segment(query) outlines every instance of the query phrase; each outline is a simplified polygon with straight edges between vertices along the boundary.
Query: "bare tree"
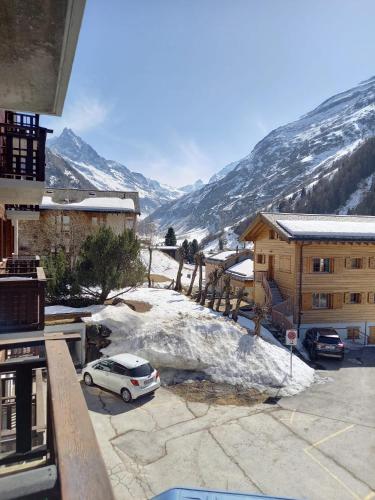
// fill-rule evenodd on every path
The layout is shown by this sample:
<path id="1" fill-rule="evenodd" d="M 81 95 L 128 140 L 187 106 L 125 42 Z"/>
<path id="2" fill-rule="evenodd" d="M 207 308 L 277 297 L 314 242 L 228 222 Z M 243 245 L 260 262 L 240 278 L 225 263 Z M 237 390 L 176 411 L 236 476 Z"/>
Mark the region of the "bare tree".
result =
<path id="1" fill-rule="evenodd" d="M 215 301 L 216 295 L 217 286 L 225 270 L 224 267 L 219 267 L 214 274 L 214 276 L 213 280 L 211 284 L 212 292 L 212 296 L 209 301 L 208 306 L 211 310 L 212 308 L 213 310 Z"/>
<path id="2" fill-rule="evenodd" d="M 205 286 L 202 292 L 200 300 L 200 305 L 204 306 L 208 292 L 209 289 L 211 285 L 215 279 L 216 277 L 217 271 L 215 268 L 215 270 L 211 272 L 208 276 L 208 278 L 206 275 L 206 281 Z"/>
<path id="3" fill-rule="evenodd" d="M 199 265 L 200 255 L 198 252 L 194 257 L 195 264 L 191 279 L 191 280 L 187 294 L 189 297 L 192 293 L 192 291 L 194 284 Z"/>
<path id="4" fill-rule="evenodd" d="M 240 306 L 244 293 L 244 287 L 242 287 L 238 290 L 237 297 L 235 307 L 232 313 L 232 318 L 236 323 L 238 320 L 238 313 Z"/>
<path id="5" fill-rule="evenodd" d="M 153 249 L 151 245 L 148 247 L 149 255 L 149 261 L 147 277 L 148 279 L 148 287 L 151 288 L 152 284 L 151 279 L 151 275 L 152 259 L 152 255 Z"/>
<path id="6" fill-rule="evenodd" d="M 198 292 L 196 300 L 196 302 L 200 302 L 202 294 L 203 280 L 203 253 L 201 252 L 199 252 L 199 275 Z"/>
<path id="7" fill-rule="evenodd" d="M 229 275 L 225 275 L 224 280 L 225 300 L 225 307 L 224 311 L 223 316 L 228 316 L 230 315 L 231 307 L 230 299 L 231 285 L 231 279 Z"/>
<path id="8" fill-rule="evenodd" d="M 184 257 L 182 249 L 179 248 L 177 253 L 178 255 L 179 266 L 177 274 L 175 287 L 174 290 L 180 292 L 181 292 L 182 288 L 181 278 L 182 276 L 182 272 L 184 261 Z"/>
<path id="9" fill-rule="evenodd" d="M 217 301 L 216 307 L 216 311 L 218 311 L 219 313 L 221 304 L 224 294 L 228 286 L 229 286 L 230 289 L 230 276 L 224 274 L 223 283 Z"/>
<path id="10" fill-rule="evenodd" d="M 268 301 L 267 301 L 265 305 L 260 305 L 259 303 L 255 304 L 253 311 L 254 311 L 254 316 L 253 320 L 254 324 L 254 332 L 255 336 L 260 336 L 261 328 L 261 323 L 264 318 L 269 314 L 270 310 L 270 305 Z"/>

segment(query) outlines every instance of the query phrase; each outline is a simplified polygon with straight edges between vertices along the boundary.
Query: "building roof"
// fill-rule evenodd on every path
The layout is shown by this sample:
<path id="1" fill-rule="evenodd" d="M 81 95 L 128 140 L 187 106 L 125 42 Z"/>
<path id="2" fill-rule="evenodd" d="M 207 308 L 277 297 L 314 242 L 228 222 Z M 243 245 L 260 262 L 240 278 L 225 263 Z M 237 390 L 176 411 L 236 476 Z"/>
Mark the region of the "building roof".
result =
<path id="1" fill-rule="evenodd" d="M 84 211 L 107 212 L 117 213 L 130 212 L 139 214 L 139 198 L 137 192 L 125 192 L 90 190 L 64 189 L 55 189 L 49 188 L 45 190 L 40 209 L 43 210 L 65 210 Z"/>
<path id="2" fill-rule="evenodd" d="M 236 250 L 231 250 L 229 251 L 222 251 L 219 253 L 211 255 L 206 255 L 206 261 L 209 260 L 215 261 L 224 262 L 229 258 L 234 255 L 238 253 Z"/>
<path id="3" fill-rule="evenodd" d="M 230 275 L 234 278 L 240 280 L 249 280 L 253 279 L 254 275 L 254 264 L 252 259 L 248 258 L 230 267 L 225 272 Z"/>
<path id="4" fill-rule="evenodd" d="M 134 202 L 132 199 L 110 198 L 101 197 L 95 198 L 89 198 L 76 203 L 59 203 L 53 202 L 51 197 L 47 196 L 43 196 L 42 202 L 40 206 L 41 209 L 64 210 L 92 211 L 115 212 L 134 212 Z"/>
<path id="5" fill-rule="evenodd" d="M 266 223 L 274 229 L 278 233 L 281 238 L 289 240 L 313 241 L 311 240 L 338 241 L 375 241 L 375 216 L 337 215 L 307 214 L 283 213 L 275 213 L 261 212 L 244 232 L 240 239 L 251 240 L 255 235 L 260 223 Z"/>

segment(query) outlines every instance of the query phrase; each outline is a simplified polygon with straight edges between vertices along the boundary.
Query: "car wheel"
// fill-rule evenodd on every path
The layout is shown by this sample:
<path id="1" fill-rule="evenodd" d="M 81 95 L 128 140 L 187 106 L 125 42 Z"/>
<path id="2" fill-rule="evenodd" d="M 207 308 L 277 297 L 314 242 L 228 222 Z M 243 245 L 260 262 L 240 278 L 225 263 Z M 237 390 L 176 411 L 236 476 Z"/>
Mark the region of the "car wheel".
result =
<path id="1" fill-rule="evenodd" d="M 88 386 L 94 385 L 93 384 L 93 380 L 90 374 L 89 373 L 85 373 L 84 376 L 84 383 Z"/>
<path id="2" fill-rule="evenodd" d="M 132 397 L 130 391 L 128 389 L 124 388 L 121 391 L 121 395 L 123 400 L 127 403 L 130 403 L 132 401 Z"/>

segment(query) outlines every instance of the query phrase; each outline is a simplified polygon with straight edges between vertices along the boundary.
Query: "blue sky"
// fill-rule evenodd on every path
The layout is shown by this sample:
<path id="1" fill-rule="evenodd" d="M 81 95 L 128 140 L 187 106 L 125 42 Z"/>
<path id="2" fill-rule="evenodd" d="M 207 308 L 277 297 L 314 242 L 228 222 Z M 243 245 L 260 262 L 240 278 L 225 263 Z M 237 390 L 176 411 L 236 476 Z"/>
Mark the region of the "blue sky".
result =
<path id="1" fill-rule="evenodd" d="M 248 154 L 256 143 L 274 128 L 297 118 L 330 96 L 375 75 L 375 0 L 105 0 L 88 0 L 62 118 L 44 117 L 43 123 L 59 132 L 65 125 L 71 128 L 106 158 L 120 161 L 132 169 L 170 185 L 179 186 L 192 182 L 199 178 L 206 180 L 223 166 Z"/>

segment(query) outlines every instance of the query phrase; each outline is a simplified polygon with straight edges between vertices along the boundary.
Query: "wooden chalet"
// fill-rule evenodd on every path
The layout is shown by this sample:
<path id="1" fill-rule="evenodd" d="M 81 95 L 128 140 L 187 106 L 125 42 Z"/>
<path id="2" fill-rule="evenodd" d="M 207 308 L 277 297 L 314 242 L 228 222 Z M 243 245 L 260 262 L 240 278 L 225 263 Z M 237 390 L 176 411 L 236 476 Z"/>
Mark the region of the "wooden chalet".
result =
<path id="1" fill-rule="evenodd" d="M 319 215 L 274 213 L 260 213 L 242 235 L 242 240 L 254 242 L 254 295 L 255 301 L 262 304 L 268 301 L 272 308 L 272 321 L 283 329 L 295 327 L 303 334 L 311 326 L 329 326 L 334 328 L 345 338 L 368 344 L 375 344 L 375 217 L 363 216 Z"/>

